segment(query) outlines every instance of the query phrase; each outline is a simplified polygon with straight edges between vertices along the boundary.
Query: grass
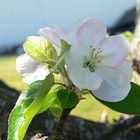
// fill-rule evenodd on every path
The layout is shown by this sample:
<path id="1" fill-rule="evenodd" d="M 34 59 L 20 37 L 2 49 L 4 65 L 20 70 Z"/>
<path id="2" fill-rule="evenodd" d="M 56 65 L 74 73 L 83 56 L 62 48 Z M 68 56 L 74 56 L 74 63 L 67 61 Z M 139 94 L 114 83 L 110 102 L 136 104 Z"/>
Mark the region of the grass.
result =
<path id="1" fill-rule="evenodd" d="M 7 83 L 8 85 L 15 88 L 19 90 L 23 90 L 25 89 L 27 85 L 26 84 L 22 82 L 22 76 L 16 71 L 16 67 L 15 63 L 16 59 L 16 56 L 3 56 L 5 57 L 0 57 L 0 79 Z"/>
<path id="2" fill-rule="evenodd" d="M 116 112 L 111 110 L 103 105 L 97 101 L 90 95 L 85 95 L 85 98 L 87 99 L 81 100 L 81 101 L 78 105 L 71 113 L 72 115 L 79 116 L 83 118 L 85 118 L 89 120 L 98 121 L 100 120 L 101 113 L 105 110 L 107 112 L 110 123 L 114 119 L 118 119 L 119 117 L 119 113 Z M 0 57 L 0 79 L 7 83 L 10 86 L 22 91 L 23 90 L 28 86 L 22 81 L 22 77 L 16 70 L 15 66 L 16 56 L 6 56 L 4 57 Z"/>

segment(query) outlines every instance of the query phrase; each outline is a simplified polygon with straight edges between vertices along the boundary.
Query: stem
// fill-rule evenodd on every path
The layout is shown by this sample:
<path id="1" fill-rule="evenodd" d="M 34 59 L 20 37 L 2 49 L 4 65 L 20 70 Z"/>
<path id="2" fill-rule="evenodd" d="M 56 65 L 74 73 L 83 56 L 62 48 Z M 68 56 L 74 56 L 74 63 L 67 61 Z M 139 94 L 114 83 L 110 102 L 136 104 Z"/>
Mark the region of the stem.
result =
<path id="1" fill-rule="evenodd" d="M 65 68 L 64 66 L 63 71 L 64 73 L 68 83 L 68 86 L 71 90 L 73 87 L 73 85 L 69 77 Z"/>
<path id="2" fill-rule="evenodd" d="M 50 137 L 49 140 L 64 140 L 65 138 L 63 132 L 63 130 L 66 120 L 67 122 L 68 116 L 73 108 L 68 108 L 70 109 L 65 109 L 63 110 L 57 125 L 56 126 L 55 130 L 54 131 Z"/>
<path id="3" fill-rule="evenodd" d="M 70 113 L 73 108 L 69 108 L 67 109 L 63 109 L 63 110 L 62 112 L 59 120 L 54 131 L 50 137 L 49 136 L 49 140 L 64 140 L 65 138 L 63 132 L 64 126 L 67 120 Z M 66 85 L 64 84 L 67 89 L 73 89 L 73 85 L 69 77 L 65 68 L 64 66 L 61 70 L 60 68 L 60 73 L 62 77 L 66 83 Z"/>

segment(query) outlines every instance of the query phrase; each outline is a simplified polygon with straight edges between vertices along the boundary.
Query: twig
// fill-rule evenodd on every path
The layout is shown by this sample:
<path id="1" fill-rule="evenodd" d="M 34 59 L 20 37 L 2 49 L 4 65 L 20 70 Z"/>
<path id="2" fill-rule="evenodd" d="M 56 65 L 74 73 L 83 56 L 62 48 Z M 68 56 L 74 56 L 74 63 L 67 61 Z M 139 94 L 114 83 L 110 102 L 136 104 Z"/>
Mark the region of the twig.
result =
<path id="1" fill-rule="evenodd" d="M 63 133 L 63 129 L 66 121 L 67 121 L 68 116 L 73 108 L 68 108 L 70 109 L 65 109 L 63 110 L 57 125 L 54 131 L 50 137 L 49 140 L 64 140 L 65 138 Z"/>

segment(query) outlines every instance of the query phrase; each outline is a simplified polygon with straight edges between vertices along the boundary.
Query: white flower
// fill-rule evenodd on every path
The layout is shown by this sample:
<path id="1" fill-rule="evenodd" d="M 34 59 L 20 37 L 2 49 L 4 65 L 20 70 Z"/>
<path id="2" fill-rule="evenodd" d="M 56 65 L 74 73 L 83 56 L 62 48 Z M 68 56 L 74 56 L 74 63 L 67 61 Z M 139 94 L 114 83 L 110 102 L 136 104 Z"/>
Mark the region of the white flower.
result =
<path id="1" fill-rule="evenodd" d="M 24 79 L 23 79 L 25 82 L 30 84 L 38 80 L 42 80 L 45 79 L 45 78 L 49 73 L 47 66 L 47 64 L 46 63 L 42 63 L 37 61 L 33 59 L 29 56 L 26 54 L 22 54 L 24 55 L 19 56 L 16 61 L 16 67 L 17 71 L 23 75 L 24 77 Z"/>
<path id="2" fill-rule="evenodd" d="M 102 100 L 107 101 L 114 102 L 119 101 L 123 99 L 127 96 L 130 89 L 131 88 L 130 81 L 132 73 L 132 64 L 127 59 L 129 51 L 129 44 L 127 40 L 121 36 L 117 35 L 108 37 L 106 35 L 106 26 L 102 23 L 91 18 L 88 18 L 76 24 L 70 32 L 66 36 L 66 34 L 52 28 L 40 29 L 40 33 L 54 44 L 59 47 L 60 45 L 60 39 L 65 39 L 68 43 L 72 45 L 70 51 L 66 57 L 66 63 L 68 71 L 69 76 L 72 81 L 74 85 L 81 89 L 87 89 L 91 90 L 96 97 Z"/>

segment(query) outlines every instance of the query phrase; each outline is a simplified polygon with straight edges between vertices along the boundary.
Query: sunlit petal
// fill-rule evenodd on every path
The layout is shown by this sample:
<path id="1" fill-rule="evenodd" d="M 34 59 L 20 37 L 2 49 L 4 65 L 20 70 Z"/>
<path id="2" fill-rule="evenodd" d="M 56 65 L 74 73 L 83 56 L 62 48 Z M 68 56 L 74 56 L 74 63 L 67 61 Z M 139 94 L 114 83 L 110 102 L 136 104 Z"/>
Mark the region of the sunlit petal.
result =
<path id="1" fill-rule="evenodd" d="M 45 63 L 41 63 L 37 61 L 34 60 L 26 54 L 22 54 L 24 55 L 19 56 L 16 61 L 16 67 L 17 71 L 23 75 L 24 77 L 24 81 L 27 83 L 33 83 L 34 81 L 41 80 L 45 79 L 46 76 L 49 72 L 47 68 L 47 65 Z"/>

